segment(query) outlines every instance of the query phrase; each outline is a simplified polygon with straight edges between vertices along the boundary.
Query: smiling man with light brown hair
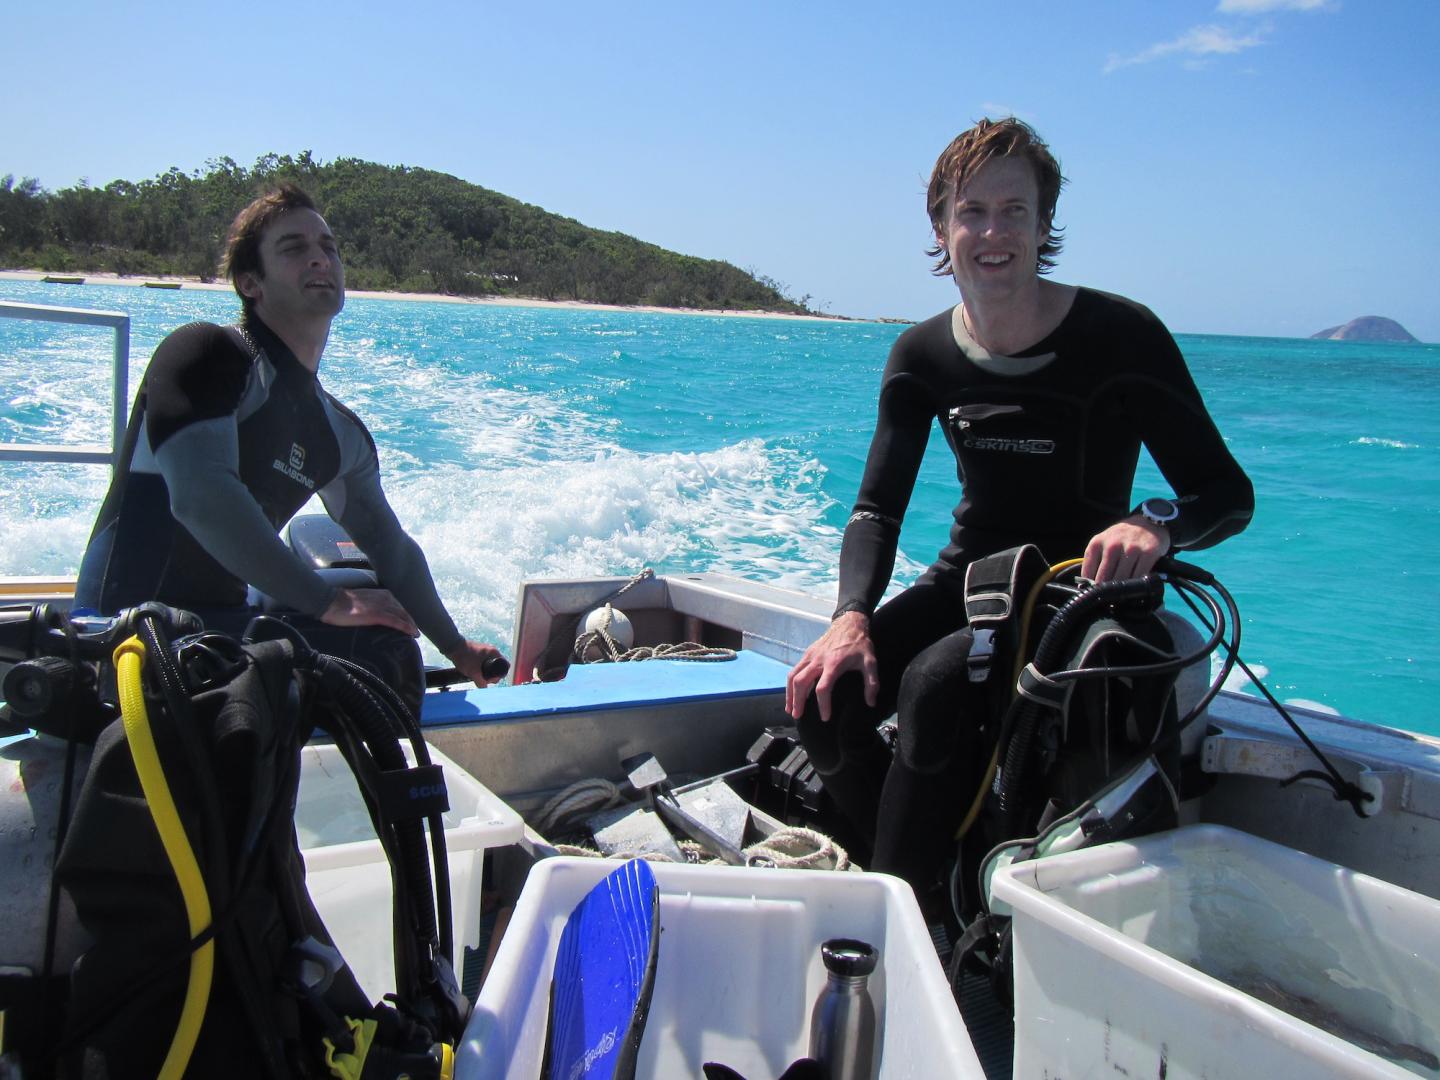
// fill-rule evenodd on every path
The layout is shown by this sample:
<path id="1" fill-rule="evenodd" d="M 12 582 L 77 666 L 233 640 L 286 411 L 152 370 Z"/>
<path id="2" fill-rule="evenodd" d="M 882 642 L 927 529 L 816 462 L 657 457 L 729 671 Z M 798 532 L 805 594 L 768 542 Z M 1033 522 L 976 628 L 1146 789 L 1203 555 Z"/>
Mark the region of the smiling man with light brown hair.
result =
<path id="1" fill-rule="evenodd" d="M 953 139 L 935 162 L 927 195 L 935 273 L 953 278 L 960 302 L 903 333 L 895 342 L 880 385 L 875 433 L 841 546 L 838 602 L 830 627 L 791 670 L 786 703 L 826 789 L 855 829 L 861 848 L 874 844 L 870 867 L 907 878 L 924 901 L 936 896 L 937 872 L 962 816 L 982 785 L 986 756 L 996 737 L 985 685 L 970 676 L 973 636 L 966 614 L 966 572 L 975 561 L 1024 545 L 1036 545 L 1048 564 L 1075 558 L 1091 582 L 1131 580 L 1146 575 L 1168 551 L 1206 548 L 1244 529 L 1253 510 L 1253 488 L 1213 423 L 1177 345 L 1163 323 L 1147 308 L 1123 297 L 1049 279 L 1061 244 L 1054 213 L 1063 178 L 1055 156 L 1031 127 L 1012 117 L 979 122 Z M 920 578 L 882 605 L 893 572 L 902 524 L 932 431 L 938 428 L 954 456 L 960 491 L 947 544 Z M 1132 488 L 1142 447 L 1148 451 L 1176 497 L 1133 500 Z M 875 729 L 893 712 L 899 717 L 894 754 Z"/>

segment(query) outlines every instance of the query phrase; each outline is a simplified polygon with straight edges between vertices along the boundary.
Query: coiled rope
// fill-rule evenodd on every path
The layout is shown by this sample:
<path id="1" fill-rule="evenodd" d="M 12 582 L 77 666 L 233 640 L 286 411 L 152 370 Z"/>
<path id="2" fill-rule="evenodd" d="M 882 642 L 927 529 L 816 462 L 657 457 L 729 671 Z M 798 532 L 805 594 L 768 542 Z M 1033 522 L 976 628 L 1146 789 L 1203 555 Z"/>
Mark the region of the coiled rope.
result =
<path id="1" fill-rule="evenodd" d="M 846 851 L 830 837 L 815 830 L 796 826 L 788 826 L 777 830 L 765 839 L 743 849 L 748 866 L 770 866 L 778 868 L 829 869 L 844 871 L 855 869 Z"/>
<path id="2" fill-rule="evenodd" d="M 614 622 L 615 611 L 611 603 L 607 602 L 602 609 L 602 618 L 599 626 L 578 636 L 575 641 L 573 651 L 574 659 L 582 663 L 609 662 L 632 662 L 646 660 L 723 661 L 735 659 L 736 651 L 730 648 L 707 646 L 689 641 L 676 644 L 660 644 L 626 649 L 609 631 Z"/>
<path id="3" fill-rule="evenodd" d="M 742 849 L 747 866 L 792 869 L 858 870 L 842 847 L 824 833 L 798 826 L 785 826 L 759 841 Z M 533 821 L 533 827 L 542 835 L 553 829 L 563 832 L 575 827 L 591 814 L 625 802 L 617 785 L 600 777 L 572 783 L 549 800 Z M 566 855 L 625 859 L 639 857 L 658 862 L 675 862 L 670 858 L 653 851 L 617 851 L 606 854 L 582 845 L 556 844 L 554 850 Z M 676 841 L 687 864 L 720 866 L 724 862 L 693 840 L 683 839 Z"/>
<path id="4" fill-rule="evenodd" d="M 622 800 L 617 785 L 602 778 L 592 778 L 571 784 L 547 802 L 534 820 L 533 827 L 543 835 L 558 826 L 569 827 L 597 812 L 619 804 Z"/>

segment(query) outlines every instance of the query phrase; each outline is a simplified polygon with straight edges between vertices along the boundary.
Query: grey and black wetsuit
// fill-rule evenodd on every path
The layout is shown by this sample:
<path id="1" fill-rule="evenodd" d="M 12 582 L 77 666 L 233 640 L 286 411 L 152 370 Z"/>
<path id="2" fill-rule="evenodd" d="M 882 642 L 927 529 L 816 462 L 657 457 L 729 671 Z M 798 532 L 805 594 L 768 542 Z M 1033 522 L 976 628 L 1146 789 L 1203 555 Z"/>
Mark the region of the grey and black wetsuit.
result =
<path id="1" fill-rule="evenodd" d="M 336 590 L 285 545 L 276 533 L 314 493 L 348 532 L 421 629 L 442 652 L 463 641 L 439 598 L 422 551 L 400 526 L 382 491 L 374 441 L 361 421 L 323 389 L 318 380 L 257 317 L 237 328 L 197 322 L 176 330 L 159 345 L 148 368 L 129 423 L 124 449 L 85 555 L 77 585 L 76 604 L 109 614 L 150 599 L 200 612 L 209 625 L 229 630 L 248 619 L 247 584 L 309 618 L 303 629 L 315 647 L 337 652 L 335 637 L 354 638 L 354 630 L 326 627 L 318 621 Z"/>
<path id="2" fill-rule="evenodd" d="M 1036 543 L 1050 561 L 1082 556 L 1090 538 L 1131 513 L 1131 489 L 1142 443 L 1180 499 L 1181 515 L 1169 526 L 1174 549 L 1206 548 L 1245 528 L 1253 508 L 1253 489 L 1217 431 L 1171 335 L 1147 308 L 1125 299 L 1082 287 L 1056 331 L 1015 357 L 992 357 L 967 335 L 954 308 L 906 331 L 894 344 L 882 381 L 878 420 L 855 508 L 842 540 L 838 613 L 873 613 L 870 630 L 879 663 L 880 700 L 875 710 L 864 706 L 858 675 L 842 679 L 836 718 L 821 725 L 812 703 L 800 726 L 804 741 L 829 790 L 867 840 L 890 759 L 874 726 L 899 707 L 899 763 L 945 779 L 953 794 L 968 778 L 970 725 L 956 722 L 969 640 L 962 604 L 964 570 L 974 559 L 1025 543 Z M 876 610 L 893 570 L 900 528 L 932 426 L 937 421 L 956 458 L 962 492 L 948 544 L 915 585 Z M 901 871 L 893 837 L 880 836 L 875 861 Z M 947 815 L 964 800 L 956 795 L 938 812 Z"/>

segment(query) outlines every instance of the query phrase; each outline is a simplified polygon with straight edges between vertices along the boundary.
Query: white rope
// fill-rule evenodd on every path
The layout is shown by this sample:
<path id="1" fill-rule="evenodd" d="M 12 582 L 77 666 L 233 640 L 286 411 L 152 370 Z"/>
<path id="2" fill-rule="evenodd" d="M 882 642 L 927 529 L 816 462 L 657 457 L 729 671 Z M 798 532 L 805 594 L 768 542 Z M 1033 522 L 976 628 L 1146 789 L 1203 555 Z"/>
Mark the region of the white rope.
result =
<path id="1" fill-rule="evenodd" d="M 736 651 L 726 647 L 705 646 L 695 642 L 641 646 L 624 650 L 605 628 L 601 627 L 580 636 L 575 642 L 575 657 L 583 663 L 610 662 L 636 662 L 646 660 L 674 660 L 704 662 L 727 661 L 735 658 Z M 591 647 L 599 645 L 600 656 L 586 657 Z"/>
<path id="2" fill-rule="evenodd" d="M 608 852 L 602 852 L 592 848 L 574 844 L 558 844 L 553 846 L 555 851 L 563 855 L 593 858 L 609 858 L 624 861 L 637 858 L 652 862 L 674 864 L 675 860 L 666 854 L 650 849 L 618 849 Z M 680 846 L 686 862 L 692 863 L 699 860 L 689 857 L 689 852 L 685 850 L 686 842 L 681 842 Z"/>
<path id="3" fill-rule="evenodd" d="M 814 830 L 798 827 L 784 827 L 762 840 L 743 849 L 747 867 L 859 871 L 843 848 L 827 836 Z M 556 851 L 564 855 L 625 860 L 639 857 L 653 862 L 674 863 L 673 858 L 653 850 L 617 850 L 605 853 L 581 845 L 562 844 L 554 846 Z M 725 865 L 724 860 L 712 854 L 702 844 L 690 839 L 678 839 L 677 844 L 687 865 Z"/>
<path id="4" fill-rule="evenodd" d="M 593 858 L 607 858 L 625 861 L 637 858 L 652 862 L 676 864 L 676 859 L 655 849 L 616 849 L 606 852 L 575 844 L 558 844 L 553 846 L 555 851 L 563 855 Z M 704 848 L 695 841 L 682 839 L 676 842 L 682 856 L 681 864 L 694 865 L 720 863 L 718 859 L 710 858 Z"/>
<path id="5" fill-rule="evenodd" d="M 747 866 L 772 866 L 778 868 L 851 870 L 852 866 L 847 852 L 831 838 L 815 830 L 793 826 L 779 829 L 764 839 L 744 849 Z"/>
<path id="6" fill-rule="evenodd" d="M 611 807 L 622 801 L 617 785 L 602 778 L 594 778 L 579 781 L 568 786 L 547 802 L 533 822 L 534 829 L 543 835 L 552 828 L 574 818 Z"/>
<path id="7" fill-rule="evenodd" d="M 574 642 L 573 657 L 581 663 L 612 662 L 632 662 L 648 660 L 721 661 L 734 659 L 737 651 L 724 647 L 712 647 L 688 641 L 677 644 L 660 644 L 626 649 L 610 632 L 616 613 L 612 603 L 607 601 L 600 610 L 602 614 L 599 626 L 578 636 Z M 653 570 L 646 568 L 616 594 L 614 598 L 653 574 Z"/>
<path id="8" fill-rule="evenodd" d="M 847 852 L 829 836 L 815 830 L 797 826 L 785 826 L 742 850 L 747 866 L 805 869 L 859 870 L 851 862 Z M 625 802 L 618 785 L 604 778 L 589 778 L 572 783 L 546 802 L 531 824 L 542 836 L 552 829 L 573 824 L 579 819 Z M 554 846 L 563 854 L 626 859 L 638 857 L 660 862 L 673 862 L 673 859 L 653 851 L 613 851 L 607 855 L 588 847 L 566 844 Z M 677 843 L 688 864 L 717 865 L 724 862 L 692 839 L 679 839 Z"/>

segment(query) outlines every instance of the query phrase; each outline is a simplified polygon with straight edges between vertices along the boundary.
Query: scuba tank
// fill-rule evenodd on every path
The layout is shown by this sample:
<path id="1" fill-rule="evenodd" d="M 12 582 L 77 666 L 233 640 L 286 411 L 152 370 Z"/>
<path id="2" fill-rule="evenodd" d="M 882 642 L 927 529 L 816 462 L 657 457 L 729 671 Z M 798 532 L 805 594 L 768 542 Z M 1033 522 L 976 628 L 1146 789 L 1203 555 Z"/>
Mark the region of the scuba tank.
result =
<path id="1" fill-rule="evenodd" d="M 61 794 L 38 799 L 45 785 L 27 784 L 27 812 L 4 800 L 5 818 L 55 821 L 40 843 L 60 846 L 54 862 L 6 845 L 0 859 L 30 861 L 24 877 L 45 900 L 41 952 L 6 935 L 0 956 L 0 1007 L 12 1020 L 2 1062 L 23 1064 L 25 1077 L 65 1076 L 448 1077 L 469 1010 L 450 965 L 450 916 L 443 836 L 444 783 L 407 711 L 388 687 L 349 662 L 313 653 L 291 629 L 266 618 L 253 623 L 244 642 L 198 631 L 192 616 L 151 604 L 110 619 L 80 619 L 43 607 L 0 616 L 0 660 L 20 661 L 6 678 L 7 712 L 45 734 L 4 749 L 19 771 L 61 773 Z M 357 779 L 393 871 L 396 992 L 389 1004 L 367 1001 L 310 902 L 293 822 L 301 748 L 316 725 L 332 736 Z M 422 823 L 428 823 L 436 876 L 433 892 Z M 417 764 L 409 769 L 398 739 L 411 739 Z M 58 656 L 75 669 L 68 674 L 43 661 Z"/>

